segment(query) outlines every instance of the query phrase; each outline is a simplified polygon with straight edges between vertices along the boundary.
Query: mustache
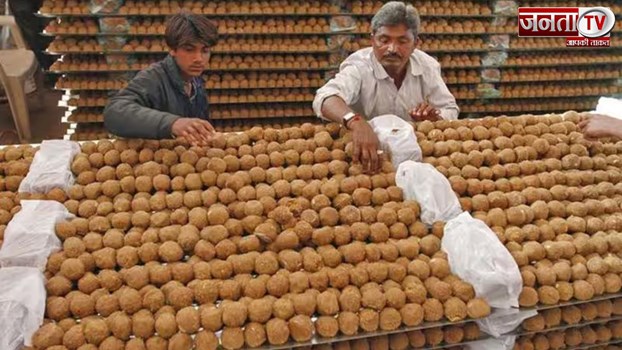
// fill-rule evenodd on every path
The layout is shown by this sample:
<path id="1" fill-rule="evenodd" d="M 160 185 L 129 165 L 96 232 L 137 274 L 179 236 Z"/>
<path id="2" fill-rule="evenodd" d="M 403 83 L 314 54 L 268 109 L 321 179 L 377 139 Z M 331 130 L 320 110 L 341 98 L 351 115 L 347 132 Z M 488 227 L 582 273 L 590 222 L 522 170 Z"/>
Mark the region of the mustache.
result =
<path id="1" fill-rule="evenodd" d="M 382 57 L 387 58 L 400 58 L 402 57 L 398 54 L 392 53 L 388 53 L 390 54 L 386 54 Z"/>

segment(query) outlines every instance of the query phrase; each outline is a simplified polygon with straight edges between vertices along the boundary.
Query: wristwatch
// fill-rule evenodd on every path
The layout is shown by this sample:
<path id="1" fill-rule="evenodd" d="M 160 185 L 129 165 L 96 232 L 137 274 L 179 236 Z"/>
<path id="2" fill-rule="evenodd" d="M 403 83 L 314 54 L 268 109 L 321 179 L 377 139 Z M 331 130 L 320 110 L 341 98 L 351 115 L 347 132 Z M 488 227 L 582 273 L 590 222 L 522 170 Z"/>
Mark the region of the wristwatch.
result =
<path id="1" fill-rule="evenodd" d="M 353 120 L 357 119 L 361 119 L 361 117 L 359 114 L 352 112 L 350 112 L 348 113 L 342 117 L 342 123 L 344 127 L 348 128 L 348 123 Z"/>

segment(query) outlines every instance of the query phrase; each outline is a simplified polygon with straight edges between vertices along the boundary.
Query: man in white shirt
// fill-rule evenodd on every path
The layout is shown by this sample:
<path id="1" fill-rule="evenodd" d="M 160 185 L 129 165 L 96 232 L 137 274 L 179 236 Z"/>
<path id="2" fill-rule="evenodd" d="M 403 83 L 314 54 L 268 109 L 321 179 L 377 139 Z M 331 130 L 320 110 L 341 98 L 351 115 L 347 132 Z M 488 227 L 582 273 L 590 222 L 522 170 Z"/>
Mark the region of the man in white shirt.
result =
<path id="1" fill-rule="evenodd" d="M 367 121 L 374 117 L 386 114 L 393 114 L 407 120 L 420 121 L 424 120 L 457 119 L 459 112 L 455 99 L 446 86 L 440 73 L 440 64 L 432 57 L 417 49 L 420 18 L 415 8 L 400 1 L 392 1 L 385 4 L 374 16 L 371 23 L 372 31 L 371 35 L 372 47 L 359 50 L 351 55 L 341 64 L 339 73 L 317 91 L 313 104 L 314 111 L 319 117 L 342 124 L 353 131 L 354 160 L 362 163 L 365 170 L 372 172 L 377 171 L 381 163 L 378 154 L 378 139 Z"/>

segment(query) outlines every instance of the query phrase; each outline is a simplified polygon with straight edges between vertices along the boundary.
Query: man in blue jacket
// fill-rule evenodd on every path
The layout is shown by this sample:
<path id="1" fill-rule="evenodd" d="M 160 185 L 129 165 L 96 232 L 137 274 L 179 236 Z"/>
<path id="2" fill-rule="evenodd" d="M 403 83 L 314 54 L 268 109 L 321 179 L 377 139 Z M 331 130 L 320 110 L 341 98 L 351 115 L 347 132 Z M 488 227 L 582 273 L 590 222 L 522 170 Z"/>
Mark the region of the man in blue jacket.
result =
<path id="1" fill-rule="evenodd" d="M 217 27 L 205 17 L 189 13 L 180 13 L 170 18 L 165 33 L 165 38 L 170 54 L 163 60 L 138 73 L 129 83 L 127 87 L 110 99 L 104 111 L 104 121 L 106 129 L 111 133 L 121 137 L 159 139 L 182 137 L 194 145 L 205 145 L 215 131 L 209 121 L 208 103 L 202 75 L 210 56 L 210 48 L 216 44 L 218 38 Z"/>

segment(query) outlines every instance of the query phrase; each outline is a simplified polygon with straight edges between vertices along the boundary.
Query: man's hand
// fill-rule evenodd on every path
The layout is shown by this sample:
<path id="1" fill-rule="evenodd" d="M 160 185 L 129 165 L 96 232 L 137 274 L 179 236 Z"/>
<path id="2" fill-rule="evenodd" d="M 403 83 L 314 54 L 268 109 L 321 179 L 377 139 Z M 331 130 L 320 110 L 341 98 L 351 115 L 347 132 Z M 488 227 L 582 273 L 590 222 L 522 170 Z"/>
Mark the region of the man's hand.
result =
<path id="1" fill-rule="evenodd" d="M 420 104 L 410 112 L 410 115 L 413 120 L 417 122 L 427 120 L 432 121 L 436 121 L 442 119 L 440 114 L 440 110 L 437 109 L 425 102 Z"/>
<path id="2" fill-rule="evenodd" d="M 353 120 L 349 126 L 353 134 L 353 160 L 362 164 L 364 170 L 368 173 L 376 173 L 379 169 L 382 163 L 381 155 L 378 154 L 379 142 L 377 136 L 366 120 Z"/>
<path id="3" fill-rule="evenodd" d="M 183 137 L 193 146 L 206 146 L 211 139 L 215 131 L 212 125 L 208 122 L 202 119 L 196 118 L 178 118 L 172 125 L 172 134 L 177 137 Z"/>
<path id="4" fill-rule="evenodd" d="M 595 114 L 581 121 L 578 125 L 586 139 L 590 139 L 592 140 L 605 137 L 622 137 L 622 120 L 599 114 Z"/>

